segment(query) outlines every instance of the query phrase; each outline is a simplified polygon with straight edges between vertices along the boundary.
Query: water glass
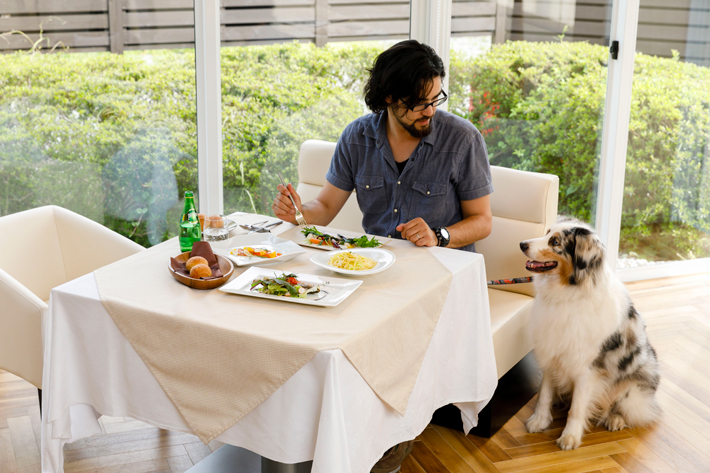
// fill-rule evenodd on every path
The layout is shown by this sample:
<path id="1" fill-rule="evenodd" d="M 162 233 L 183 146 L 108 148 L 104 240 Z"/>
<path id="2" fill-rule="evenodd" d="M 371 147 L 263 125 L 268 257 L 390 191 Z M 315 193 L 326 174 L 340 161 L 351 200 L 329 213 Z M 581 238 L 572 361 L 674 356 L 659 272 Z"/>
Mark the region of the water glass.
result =
<path id="1" fill-rule="evenodd" d="M 204 221 L 204 226 L 203 237 L 205 241 L 221 241 L 229 238 L 229 231 L 227 227 L 227 222 L 225 218 L 220 216 L 207 216 Z"/>

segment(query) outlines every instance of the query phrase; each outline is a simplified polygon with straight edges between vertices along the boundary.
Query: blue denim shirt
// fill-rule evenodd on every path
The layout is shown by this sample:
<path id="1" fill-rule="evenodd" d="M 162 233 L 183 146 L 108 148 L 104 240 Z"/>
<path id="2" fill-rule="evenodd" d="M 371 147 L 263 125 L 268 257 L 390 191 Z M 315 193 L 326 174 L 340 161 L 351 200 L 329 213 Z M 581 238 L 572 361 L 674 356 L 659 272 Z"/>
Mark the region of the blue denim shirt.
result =
<path id="1" fill-rule="evenodd" d="M 355 189 L 359 206 L 363 214 L 362 226 L 367 233 L 401 239 L 401 234 L 394 228 L 419 216 L 431 227 L 448 226 L 463 220 L 461 201 L 477 199 L 493 192 L 489 163 L 485 143 L 480 133 L 473 124 L 453 114 L 438 109 L 432 120 L 432 132 L 421 141 L 406 163 L 404 170 L 399 174 L 386 134 L 387 116 L 385 112 L 363 116 L 348 125 L 338 141 L 326 178 L 332 185 L 349 192 Z M 459 249 L 475 252 L 475 245 L 471 244 Z"/>

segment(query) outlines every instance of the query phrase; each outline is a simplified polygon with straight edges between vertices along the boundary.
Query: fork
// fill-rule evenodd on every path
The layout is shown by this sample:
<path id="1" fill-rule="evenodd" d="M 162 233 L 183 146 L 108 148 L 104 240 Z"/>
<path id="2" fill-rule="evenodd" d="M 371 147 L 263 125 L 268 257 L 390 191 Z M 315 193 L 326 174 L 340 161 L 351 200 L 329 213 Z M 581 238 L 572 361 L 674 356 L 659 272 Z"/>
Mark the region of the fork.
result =
<path id="1" fill-rule="evenodd" d="M 289 197 L 296 211 L 295 218 L 297 222 L 301 229 L 305 229 L 308 225 L 303 215 L 299 209 L 298 209 L 292 196 L 289 193 Z M 287 187 L 280 173 L 277 173 L 280 179 L 283 186 Z"/>

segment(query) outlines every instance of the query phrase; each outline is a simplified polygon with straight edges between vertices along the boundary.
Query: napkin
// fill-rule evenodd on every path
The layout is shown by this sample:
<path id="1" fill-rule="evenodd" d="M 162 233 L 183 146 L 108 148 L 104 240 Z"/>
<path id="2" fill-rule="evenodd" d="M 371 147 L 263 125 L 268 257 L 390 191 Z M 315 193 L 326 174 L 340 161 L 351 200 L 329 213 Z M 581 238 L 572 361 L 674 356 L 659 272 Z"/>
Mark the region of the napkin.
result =
<path id="1" fill-rule="evenodd" d="M 216 257 L 213 252 L 209 243 L 205 241 L 198 241 L 193 243 L 192 251 L 190 253 L 190 257 L 200 256 L 206 259 L 212 271 L 212 276 L 207 278 L 201 278 L 205 280 L 219 278 L 223 276 Z M 171 257 L 171 266 L 173 270 L 189 278 L 189 273 L 186 269 L 185 263 L 180 263 L 173 257 Z"/>

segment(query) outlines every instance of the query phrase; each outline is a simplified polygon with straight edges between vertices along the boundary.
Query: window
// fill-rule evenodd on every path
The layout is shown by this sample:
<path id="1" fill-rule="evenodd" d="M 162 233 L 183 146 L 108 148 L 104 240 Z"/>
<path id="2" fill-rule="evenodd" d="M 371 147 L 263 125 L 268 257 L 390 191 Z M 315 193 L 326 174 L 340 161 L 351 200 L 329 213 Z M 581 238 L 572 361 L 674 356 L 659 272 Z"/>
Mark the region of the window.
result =
<path id="1" fill-rule="evenodd" d="M 25 1 L 3 2 L 0 8 L 0 66 L 0 155 L 0 216 L 48 204 L 59 205 L 97 221 L 145 246 L 154 245 L 177 233 L 183 190 L 197 188 L 197 155 L 195 141 L 195 76 L 192 21 L 193 11 L 192 1 L 153 0 L 151 10 L 145 10 L 138 0 L 127 0 L 120 11 L 115 9 L 116 1 L 46 2 Z"/>

